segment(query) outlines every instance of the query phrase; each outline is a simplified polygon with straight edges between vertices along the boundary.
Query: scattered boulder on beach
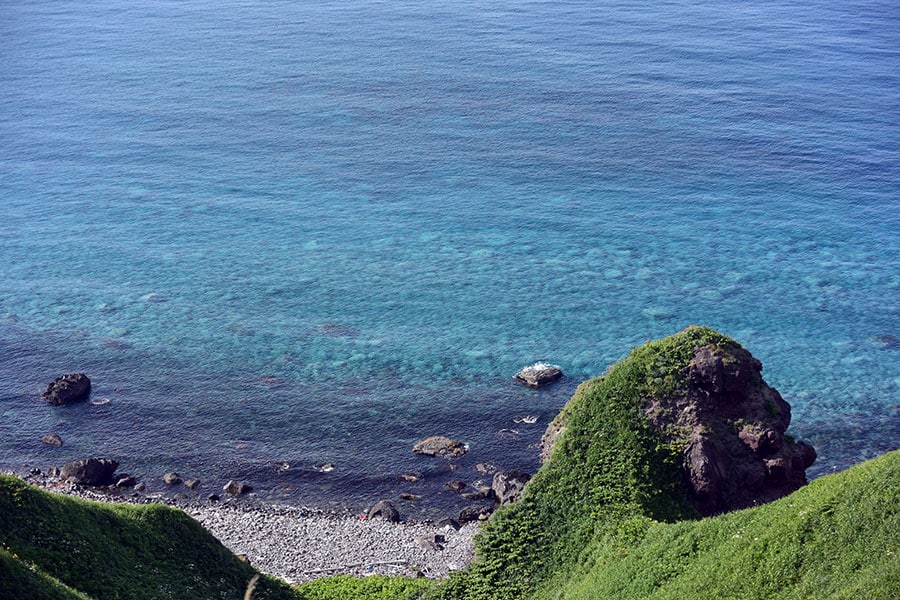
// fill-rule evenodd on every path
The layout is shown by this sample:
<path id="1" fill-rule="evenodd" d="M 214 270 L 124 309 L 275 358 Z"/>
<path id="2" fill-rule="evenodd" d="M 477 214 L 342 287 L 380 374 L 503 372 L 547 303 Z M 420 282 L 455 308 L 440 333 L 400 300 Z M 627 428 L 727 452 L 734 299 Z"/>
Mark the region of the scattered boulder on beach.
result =
<path id="1" fill-rule="evenodd" d="M 54 381 L 50 383 L 41 395 L 44 400 L 56 405 L 63 405 L 83 400 L 88 397 L 91 389 L 91 383 L 89 378 L 83 373 L 77 373 L 75 374 L 68 374 L 57 377 Z"/>
<path id="2" fill-rule="evenodd" d="M 539 362 L 523 368 L 514 376 L 516 380 L 531 388 L 538 388 L 556 381 L 564 375 L 558 366 L 543 362 Z"/>
<path id="3" fill-rule="evenodd" d="M 435 534 L 433 535 L 419 536 L 415 538 L 415 544 L 423 549 L 433 551 L 440 551 L 444 549 L 445 540 L 444 536 Z"/>
<path id="4" fill-rule="evenodd" d="M 528 474 L 515 470 L 508 471 L 499 471 L 494 474 L 491 489 L 497 501 L 501 504 L 506 504 L 514 502 L 520 499 L 525 485 L 530 478 Z"/>
<path id="5" fill-rule="evenodd" d="M 483 521 L 488 519 L 493 511 L 493 508 L 489 506 L 474 505 L 463 508 L 458 515 L 457 520 L 460 523 L 467 523 L 475 521 Z"/>
<path id="6" fill-rule="evenodd" d="M 81 485 L 92 486 L 98 486 L 109 485 L 113 483 L 113 474 L 120 464 L 116 461 L 111 459 L 105 459 L 89 458 L 68 462 L 62 468 L 60 474 L 60 479 Z"/>
<path id="7" fill-rule="evenodd" d="M 52 434 L 44 435 L 40 440 L 45 444 L 56 447 L 61 447 L 63 444 L 63 439 L 56 433 Z"/>
<path id="8" fill-rule="evenodd" d="M 382 518 L 392 523 L 396 523 L 400 522 L 400 513 L 390 500 L 382 500 L 377 503 L 367 512 L 367 519 Z"/>
<path id="9" fill-rule="evenodd" d="M 444 436 L 431 436 L 415 444 L 412 450 L 415 453 L 429 456 L 458 457 L 464 455 L 468 450 L 467 446 L 461 442 Z"/>
<path id="10" fill-rule="evenodd" d="M 455 519 L 449 518 L 443 518 L 436 522 L 436 527 L 443 529 L 451 530 L 455 531 L 459 531 L 461 527 L 459 523 Z"/>
<path id="11" fill-rule="evenodd" d="M 254 489 L 250 485 L 240 482 L 234 480 L 230 480 L 223 488 L 224 491 L 229 494 L 235 496 L 239 496 L 248 493 Z"/>

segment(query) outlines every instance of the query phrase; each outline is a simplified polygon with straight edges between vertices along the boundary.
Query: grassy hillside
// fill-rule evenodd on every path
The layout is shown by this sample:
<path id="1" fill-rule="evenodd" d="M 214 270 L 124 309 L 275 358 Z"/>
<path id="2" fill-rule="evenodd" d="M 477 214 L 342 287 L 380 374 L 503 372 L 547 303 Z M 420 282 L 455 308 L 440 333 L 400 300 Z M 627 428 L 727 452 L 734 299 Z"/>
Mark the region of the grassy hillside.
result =
<path id="1" fill-rule="evenodd" d="M 0 476 L 0 598 L 39 600 L 101 600 L 106 598 L 143 600 L 174 599 L 241 599 L 256 570 L 238 559 L 195 521 L 180 511 L 161 505 L 138 506 L 90 502 L 46 492 L 12 477 Z M 337 576 L 293 587 L 270 577 L 263 577 L 254 588 L 253 600 L 402 600 L 416 597 L 435 582 L 431 580 L 376 576 L 363 579 Z"/>
<path id="2" fill-rule="evenodd" d="M 741 348 L 736 342 L 708 328 L 695 327 L 636 349 L 606 374 L 581 385 L 561 415 L 566 424 L 549 460 L 527 486 L 523 500 L 496 513 L 478 540 L 479 561 L 427 596 L 446 600 L 628 598 L 841 598 L 866 588 L 869 598 L 900 597 L 900 524 L 897 516 L 900 505 L 900 454 L 896 453 L 819 481 L 776 503 L 699 521 L 686 502 L 687 492 L 679 467 L 683 448 L 676 442 L 666 442 L 644 419 L 639 409 L 650 395 L 679 394 L 686 389 L 685 371 L 697 347 L 711 347 L 726 354 Z"/>
<path id="3" fill-rule="evenodd" d="M 647 523 L 643 536 L 628 545 L 599 541 L 585 551 L 585 559 L 575 575 L 543 587 L 535 598 L 547 599 L 583 600 L 601 598 L 631 599 L 738 598 L 744 599 L 863 598 L 867 600 L 888 600 L 900 597 L 900 450 L 842 472 L 818 479 L 789 496 L 771 504 L 698 521 L 686 521 L 673 524 Z"/>
<path id="4" fill-rule="evenodd" d="M 180 512 L 164 506 L 105 505 L 47 493 L 12 477 L 0 477 L 0 567 L 4 575 L 0 581 L 0 598 L 66 598 L 121 599 L 242 598 L 248 582 L 256 572 L 249 565 L 240 561 L 194 520 Z M 299 596 L 288 585 L 265 577 L 257 586 L 256 599 L 293 600 Z M 63 591 L 63 585 L 78 591 Z M 21 589 L 31 589 L 28 594 L 19 593 Z"/>
<path id="5" fill-rule="evenodd" d="M 681 470 L 682 442 L 665 440 L 644 418 L 640 407 L 653 394 L 681 394 L 687 384 L 683 375 L 696 347 L 713 347 L 722 353 L 736 352 L 739 344 L 707 328 L 695 327 L 636 349 L 605 375 L 583 383 L 558 418 L 565 424 L 548 462 L 527 485 L 523 499 L 496 512 L 478 539 L 479 560 L 443 583 L 394 577 L 331 577 L 292 588 L 276 580 L 264 577 L 255 590 L 254 599 L 331 600 L 492 600 L 677 599 L 864 598 L 871 600 L 900 598 L 900 450 L 815 482 L 774 503 L 702 520 L 691 510 Z M 234 556 L 188 516 L 164 506 L 105 505 L 49 494 L 13 478 L 0 477 L 0 597 L 73 600 L 193 598 L 241 598 L 254 570 Z"/>

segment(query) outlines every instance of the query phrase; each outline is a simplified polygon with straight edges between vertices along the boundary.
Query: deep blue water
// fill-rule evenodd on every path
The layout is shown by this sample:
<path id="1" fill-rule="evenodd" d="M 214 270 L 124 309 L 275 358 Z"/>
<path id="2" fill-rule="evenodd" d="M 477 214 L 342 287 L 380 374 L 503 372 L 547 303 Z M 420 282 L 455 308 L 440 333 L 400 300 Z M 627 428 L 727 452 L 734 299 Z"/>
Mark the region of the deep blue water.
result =
<path id="1" fill-rule="evenodd" d="M 406 490 L 430 493 L 420 513 L 454 500 L 441 486 L 449 478 L 472 480 L 476 462 L 535 470 L 535 441 L 578 383 L 625 355 L 633 346 L 701 322 L 731 335 L 763 361 L 766 377 L 794 408 L 793 433 L 814 443 L 821 456 L 811 475 L 827 473 L 900 446 L 900 77 L 900 11 L 890 1 L 516 2 L 432 1 L 0 2 L 0 467 L 20 470 L 89 455 L 111 456 L 155 486 L 166 469 L 205 480 L 208 492 L 229 477 L 247 477 L 265 497 L 301 503 L 359 505 Z M 93 404 L 49 408 L 38 394 L 57 374 L 85 370 L 94 380 Z M 460 469 L 410 454 L 412 443 L 433 433 L 458 437 L 472 446 Z M 537 393 L 511 382 L 517 369 L 540 359 L 561 364 L 567 379 Z M 395 476 L 410 468 L 427 473 L 426 484 L 410 487 Z M 41 444 L 40 436 L 56 431 L 66 442 L 59 450 Z M 524 414 L 540 417 L 534 426 L 512 422 Z"/>

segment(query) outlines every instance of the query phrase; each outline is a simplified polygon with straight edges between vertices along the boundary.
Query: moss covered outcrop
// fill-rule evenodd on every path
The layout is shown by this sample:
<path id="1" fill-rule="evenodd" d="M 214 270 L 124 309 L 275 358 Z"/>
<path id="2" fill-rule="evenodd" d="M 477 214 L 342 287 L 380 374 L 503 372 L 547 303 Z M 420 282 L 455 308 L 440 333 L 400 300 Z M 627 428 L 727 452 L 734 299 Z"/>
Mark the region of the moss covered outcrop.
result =
<path id="1" fill-rule="evenodd" d="M 675 335 L 638 347 L 604 375 L 584 382 L 548 430 L 544 445 L 548 460 L 526 487 L 521 502 L 497 511 L 478 540 L 478 561 L 453 579 L 433 597 L 461 599 L 516 599 L 536 596 L 560 597 L 564 587 L 641 544 L 650 531 L 666 523 L 691 523 L 701 516 L 772 500 L 805 484 L 804 468 L 815 458 L 811 448 L 784 435 L 791 417 L 788 405 L 760 378 L 761 365 L 735 341 L 706 327 L 691 327 Z"/>

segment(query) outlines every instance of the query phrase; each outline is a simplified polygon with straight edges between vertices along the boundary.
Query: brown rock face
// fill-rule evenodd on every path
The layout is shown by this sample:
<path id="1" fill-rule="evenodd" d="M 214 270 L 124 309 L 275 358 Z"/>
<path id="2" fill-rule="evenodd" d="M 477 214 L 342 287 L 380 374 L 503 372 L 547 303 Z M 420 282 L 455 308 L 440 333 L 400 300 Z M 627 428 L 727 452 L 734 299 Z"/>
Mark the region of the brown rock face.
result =
<path id="1" fill-rule="evenodd" d="M 743 349 L 725 351 L 704 347 L 696 349 L 684 375 L 688 383 L 687 393 L 670 398 L 651 398 L 644 405 L 644 415 L 671 440 L 685 443 L 683 468 L 697 509 L 702 515 L 716 514 L 767 502 L 789 494 L 806 483 L 805 469 L 815 461 L 815 451 L 808 444 L 794 441 L 784 434 L 791 418 L 790 408 L 777 391 L 766 384 L 761 377 L 762 364 Z"/>

